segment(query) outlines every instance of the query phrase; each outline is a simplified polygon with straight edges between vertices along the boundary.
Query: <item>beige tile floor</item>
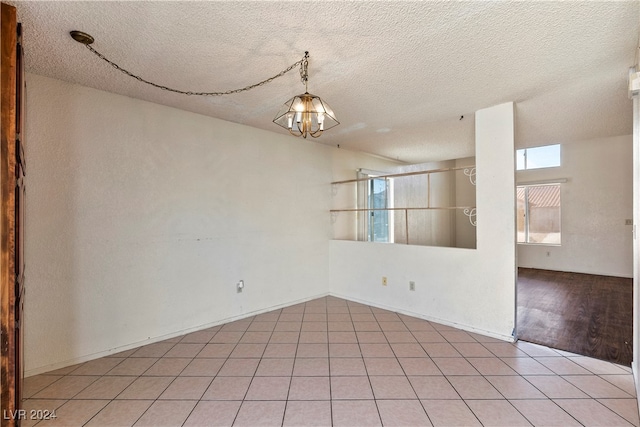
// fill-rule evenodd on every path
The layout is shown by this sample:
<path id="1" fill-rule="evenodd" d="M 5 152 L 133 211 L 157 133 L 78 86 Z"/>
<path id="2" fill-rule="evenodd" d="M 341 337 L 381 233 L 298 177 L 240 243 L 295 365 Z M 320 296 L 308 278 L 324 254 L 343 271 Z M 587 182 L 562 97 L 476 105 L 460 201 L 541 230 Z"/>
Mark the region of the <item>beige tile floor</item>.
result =
<path id="1" fill-rule="evenodd" d="M 326 297 L 194 333 L 25 379 L 26 416 L 46 414 L 30 410 L 56 411 L 56 420 L 25 420 L 24 426 L 268 426 L 483 426 L 617 426 L 640 425 L 633 378 L 629 368 L 524 342 L 512 344 L 438 324 L 333 297 Z"/>

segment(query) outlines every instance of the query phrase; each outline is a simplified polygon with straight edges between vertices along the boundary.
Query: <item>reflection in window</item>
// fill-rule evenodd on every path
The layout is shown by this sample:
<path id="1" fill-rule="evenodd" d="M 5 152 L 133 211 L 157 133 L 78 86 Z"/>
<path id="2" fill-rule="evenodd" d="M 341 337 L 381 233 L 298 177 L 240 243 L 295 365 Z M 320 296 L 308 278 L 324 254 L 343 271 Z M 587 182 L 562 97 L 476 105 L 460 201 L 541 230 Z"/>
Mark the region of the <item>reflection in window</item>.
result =
<path id="1" fill-rule="evenodd" d="M 465 248 L 476 249 L 475 167 L 474 157 L 415 165 L 403 165 L 392 171 L 379 172 L 362 169 L 358 170 L 357 179 L 333 182 L 335 201 L 342 200 L 342 204 L 331 210 L 334 227 L 334 235 L 362 241 Z M 350 187 L 352 192 L 351 207 L 348 196 Z"/>

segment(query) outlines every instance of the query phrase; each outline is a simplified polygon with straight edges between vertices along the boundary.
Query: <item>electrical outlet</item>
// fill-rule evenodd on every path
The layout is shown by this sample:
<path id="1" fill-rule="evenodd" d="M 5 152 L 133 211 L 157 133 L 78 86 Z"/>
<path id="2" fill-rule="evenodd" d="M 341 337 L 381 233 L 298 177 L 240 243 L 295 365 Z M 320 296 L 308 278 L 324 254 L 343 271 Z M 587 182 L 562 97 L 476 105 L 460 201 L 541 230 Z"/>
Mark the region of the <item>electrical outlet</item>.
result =
<path id="1" fill-rule="evenodd" d="M 237 283 L 237 293 L 242 293 L 244 288 L 244 282 L 245 281 L 241 280 Z"/>
<path id="2" fill-rule="evenodd" d="M 633 220 L 631 219 L 626 219 L 625 221 L 625 225 L 633 225 Z"/>
<path id="3" fill-rule="evenodd" d="M 382 278 L 382 284 L 383 286 L 387 286 L 387 278 L 388 277 L 384 276 Z"/>
<path id="4" fill-rule="evenodd" d="M 411 291 L 415 291 L 415 283 L 414 281 L 410 281 L 409 284 L 409 290 Z"/>
<path id="5" fill-rule="evenodd" d="M 546 254 L 547 257 L 550 257 L 550 251 L 547 251 Z"/>

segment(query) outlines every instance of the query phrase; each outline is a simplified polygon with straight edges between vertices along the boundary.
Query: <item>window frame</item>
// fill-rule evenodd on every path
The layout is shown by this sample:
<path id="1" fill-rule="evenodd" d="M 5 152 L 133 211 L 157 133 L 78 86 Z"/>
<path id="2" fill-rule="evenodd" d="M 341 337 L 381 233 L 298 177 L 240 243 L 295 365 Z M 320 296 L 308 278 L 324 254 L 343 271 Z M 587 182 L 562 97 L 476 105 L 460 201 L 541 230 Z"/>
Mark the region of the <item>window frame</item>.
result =
<path id="1" fill-rule="evenodd" d="M 357 198 L 359 207 L 363 207 L 366 211 L 361 213 L 358 218 L 359 225 L 358 240 L 373 243 L 395 243 L 395 217 L 393 209 L 394 203 L 393 178 L 379 178 L 382 176 L 389 175 L 389 173 L 362 169 L 358 169 L 358 179 L 366 179 L 361 183 L 364 185 L 358 185 L 358 193 Z M 387 218 L 387 241 L 377 241 L 373 239 L 373 229 L 374 227 L 371 214 L 375 212 L 374 207 L 372 204 L 374 180 L 385 181 L 386 190 L 385 211 Z"/>
<path id="2" fill-rule="evenodd" d="M 530 147 L 516 150 L 516 171 L 523 171 L 543 169 L 557 168 L 562 166 L 562 144 L 551 144 L 540 146 L 534 147 Z M 528 153 L 539 149 L 553 147 L 557 146 L 558 148 L 558 159 L 557 157 L 558 164 L 554 165 L 546 166 L 539 166 L 529 167 Z M 520 168 L 518 162 L 520 155 L 522 153 L 523 162 L 523 166 L 524 167 Z"/>
<path id="3" fill-rule="evenodd" d="M 376 210 L 379 209 L 387 209 L 389 204 L 388 191 L 389 187 L 388 182 L 382 178 L 371 177 L 368 182 L 368 186 L 367 209 L 370 209 L 367 216 L 368 220 L 367 228 L 368 232 L 368 241 L 373 242 L 388 242 L 389 238 L 389 219 L 388 210 Z M 376 187 L 378 183 L 383 184 L 380 186 L 384 186 L 384 206 L 376 206 Z M 377 221 L 378 218 L 382 218 L 382 222 L 386 222 L 385 232 L 384 240 L 380 240 L 376 239 Z"/>
<path id="4" fill-rule="evenodd" d="M 516 194 L 519 188 L 524 188 L 524 241 L 518 241 L 518 230 L 516 230 L 516 244 L 519 245 L 555 246 L 562 246 L 562 188 L 561 184 L 566 183 L 567 179 L 559 179 L 557 180 L 545 181 L 516 184 Z M 559 228 L 559 243 L 537 242 L 530 242 L 530 210 L 529 189 L 532 187 L 553 186 L 551 185 L 557 186 L 559 193 L 559 216 L 558 220 Z M 518 222 L 518 216 L 516 219 L 516 229 Z M 518 199 L 516 195 L 516 203 Z"/>

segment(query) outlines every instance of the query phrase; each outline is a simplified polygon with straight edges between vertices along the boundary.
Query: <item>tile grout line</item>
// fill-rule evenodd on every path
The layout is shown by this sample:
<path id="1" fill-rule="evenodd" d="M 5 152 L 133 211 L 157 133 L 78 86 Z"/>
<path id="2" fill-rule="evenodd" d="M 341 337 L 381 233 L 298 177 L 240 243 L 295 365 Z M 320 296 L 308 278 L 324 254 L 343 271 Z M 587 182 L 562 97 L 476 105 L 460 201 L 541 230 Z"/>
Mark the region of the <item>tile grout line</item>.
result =
<path id="1" fill-rule="evenodd" d="M 285 403 L 285 407 L 282 416 L 282 421 L 281 426 L 284 426 L 284 421 L 285 423 L 287 409 L 289 405 L 289 397 L 293 380 L 293 375 L 295 367 L 297 360 L 297 354 L 300 342 L 300 338 L 302 331 L 302 324 L 304 321 L 304 311 L 303 309 L 302 318 L 300 324 L 300 329 L 298 332 L 298 336 L 296 344 L 296 350 L 294 354 L 293 363 L 290 376 L 289 385 L 287 393 L 287 397 Z M 274 332 L 279 320 L 283 313 L 282 310 L 276 322 L 276 326 L 274 326 Z M 305 303 L 305 311 L 306 309 L 306 301 Z M 278 359 L 283 359 L 282 357 Z M 265 350 L 266 353 L 266 347 Z"/>
<path id="2" fill-rule="evenodd" d="M 451 382 L 448 376 L 444 374 L 438 365 L 434 362 L 436 366 L 441 372 L 444 378 L 447 382 L 458 395 L 471 414 L 472 414 L 481 426 L 483 425 L 481 421 L 478 416 L 467 403 L 466 399 L 463 398 L 458 390 Z M 451 344 L 445 336 L 440 333 L 440 331 L 435 328 L 437 333 L 442 336 L 446 343 Z M 466 359 L 462 354 L 459 355 L 466 361 Z M 430 358 L 429 353 L 425 348 L 425 351 Z M 474 367 L 474 368 L 480 375 L 480 372 Z"/>
<path id="3" fill-rule="evenodd" d="M 378 416 L 381 425 L 384 425 L 382 418 L 373 387 L 369 373 L 369 369 L 367 366 L 360 342 L 355 331 L 355 326 L 352 315 L 351 308 L 347 302 L 347 304 L 352 325 L 354 328 L 354 333 L 356 336 L 356 340 L 360 354 L 363 360 L 363 364 L 364 366 L 367 379 L 369 385 Z M 380 326 L 374 312 L 369 308 L 374 319 L 380 328 Z M 385 338 L 386 341 L 386 335 Z"/>
<path id="4" fill-rule="evenodd" d="M 295 357 L 294 360 L 294 365 L 292 368 L 291 376 L 289 378 L 289 382 L 287 392 L 287 396 L 286 396 L 284 409 L 282 415 L 282 419 L 280 425 L 284 427 L 285 418 L 289 401 L 289 395 L 291 390 L 291 386 L 293 378 L 293 370 L 295 367 Z M 262 361 L 270 342 L 276 327 L 282 314 L 282 310 L 281 310 L 276 321 L 270 337 L 269 341 L 266 346 L 257 368 L 258 370 L 262 362 Z M 298 335 L 298 343 L 299 341 L 299 333 Z M 297 350 L 297 344 L 296 346 L 296 352 Z M 257 375 L 257 369 L 256 372 Z M 255 378 L 255 373 L 254 376 Z"/>
<path id="5" fill-rule="evenodd" d="M 331 345 L 329 335 L 329 321 L 328 304 L 326 307 L 327 332 L 327 354 L 329 375 L 328 379 L 329 385 L 329 403 L 330 417 L 332 425 L 334 423 L 333 404 L 332 384 L 331 377 L 332 379 L 331 370 Z M 325 302 L 328 303 L 326 296 L 325 298 Z M 348 311 L 348 305 L 347 308 Z"/>
<path id="6" fill-rule="evenodd" d="M 578 420 L 565 410 L 561 407 L 552 399 L 545 393 L 533 384 L 526 378 L 518 372 L 516 372 L 517 376 L 521 378 L 537 390 L 551 402 L 568 416 L 573 419 L 580 424 L 581 424 Z M 510 400 L 506 398 L 503 393 L 496 389 L 514 409 L 528 421 L 533 425 L 536 425 L 527 417 L 516 407 L 512 404 Z M 512 344 L 513 347 L 527 355 L 527 358 L 534 360 L 539 363 L 547 369 L 554 373 L 554 376 L 561 377 L 549 368 L 538 361 L 523 350 L 519 349 L 513 342 Z M 501 357 L 493 351 L 485 346 L 481 343 L 484 347 L 494 355 L 496 359 L 501 360 Z M 490 383 L 490 381 L 486 378 L 484 379 Z M 485 376 L 482 373 L 483 379 Z M 558 356 L 563 357 L 562 354 Z"/>
<path id="7" fill-rule="evenodd" d="M 250 381 L 239 408 L 237 412 L 232 425 L 236 422 L 237 418 L 240 414 L 242 408 L 247 400 L 248 395 L 254 380 L 256 376 L 257 371 L 259 367 L 265 352 L 268 344 L 273 334 L 273 330 L 272 330 L 266 343 L 261 355 L 258 359 L 259 360 L 251 377 Z M 254 322 L 257 316 L 252 316 L 251 321 L 247 327 L 247 328 L 243 333 L 235 347 L 233 351 L 229 355 L 229 359 L 231 356 L 237 347 L 241 342 L 247 332 L 249 332 L 249 329 Z M 265 314 L 264 312 L 260 314 Z M 255 332 L 260 332 L 259 330 Z M 250 344 L 255 344 L 254 342 Z M 240 359 L 245 359 L 244 357 Z M 246 359 L 251 359 L 250 357 Z"/>
<path id="8" fill-rule="evenodd" d="M 514 410 L 528 422 L 533 426 L 535 425 L 532 420 L 531 420 L 516 407 L 511 402 L 504 393 L 499 390 L 487 379 L 485 374 L 476 369 L 483 379 L 488 382 L 495 391 L 501 396 L 502 396 L 504 401 L 508 403 Z M 500 360 L 499 356 L 493 351 L 485 346 L 483 343 L 479 342 L 483 348 L 487 349 L 491 354 L 493 354 L 495 359 Z M 544 393 L 536 388 L 534 385 L 529 383 L 535 389 L 539 391 L 544 395 Z M 471 364 L 467 359 L 467 357 L 463 355 L 464 359 Z M 526 381 L 526 379 L 521 377 L 520 374 L 516 375 Z M 518 349 L 516 347 L 516 350 L 523 351 Z M 566 414 L 569 415 L 571 414 Z"/>
<path id="9" fill-rule="evenodd" d="M 170 384 L 158 397 L 159 397 L 169 388 L 171 384 L 176 381 L 187 368 L 197 359 L 199 354 L 203 351 L 210 342 L 222 329 L 221 327 L 217 330 L 216 330 L 212 337 L 204 344 L 202 348 L 191 360 L 176 376 L 174 380 Z M 202 400 L 202 398 L 213 382 L 219 371 L 222 367 L 222 365 L 215 374 L 212 378 L 208 385 L 204 389 L 201 394 L 199 399 L 198 399 L 185 418 L 182 424 L 183 425 L 185 424 L 194 411 L 195 409 Z M 136 424 L 153 405 L 153 404 L 136 420 Z M 185 339 L 183 337 L 176 345 L 180 343 Z M 179 399 L 177 400 L 185 401 L 185 399 Z M 158 398 L 154 403 L 159 400 Z M 166 355 L 168 353 L 168 352 L 164 354 Z"/>
<path id="10" fill-rule="evenodd" d="M 170 386 L 175 380 L 179 376 L 175 376 L 173 380 L 161 391 L 155 399 L 149 399 L 153 401 L 146 410 L 142 412 L 132 425 L 133 426 L 142 419 L 147 412 L 154 406 L 158 399 Z M 138 379 L 143 377 L 145 372 L 146 372 L 154 366 L 161 359 L 180 343 L 181 339 L 180 341 L 175 342 L 173 346 L 169 349 L 151 366 L 146 370 L 139 376 L 130 385 L 134 383 Z M 112 401 L 116 401 L 117 397 L 125 391 L 129 387 L 127 387 L 115 397 Z M 180 373 L 186 369 L 186 365 L 180 372 Z M 136 353 L 134 352 L 130 357 Z"/>
<path id="11" fill-rule="evenodd" d="M 402 365 L 399 360 L 398 362 L 409 384 L 417 398 L 423 411 L 426 415 L 431 425 L 435 425 L 433 421 L 429 415 L 426 409 L 422 403 L 422 401 L 418 395 L 412 382 L 410 381 L 409 376 L 406 372 L 405 368 Z M 438 371 L 442 374 L 442 372 L 432 359 L 424 348 L 415 336 L 412 330 L 408 326 L 401 317 L 401 321 L 415 340 L 419 347 L 425 352 L 426 356 L 434 365 Z M 392 350 L 396 356 L 396 360 L 398 358 L 392 346 Z M 431 326 L 433 328 L 428 321 L 424 320 Z"/>
<path id="12" fill-rule="evenodd" d="M 521 378 L 537 390 L 547 399 L 551 402 L 563 412 L 568 416 L 573 419 L 580 424 L 581 424 L 576 418 L 561 407 L 555 402 L 555 400 L 548 396 L 544 391 L 537 387 L 526 378 L 518 372 L 516 372 L 517 376 Z M 526 351 L 518 349 L 518 350 L 523 352 L 523 353 L 527 354 L 527 358 L 534 360 L 539 363 L 554 374 L 552 377 L 557 377 L 562 378 L 562 377 L 543 364 L 538 361 L 538 360 L 526 353 Z M 526 419 L 533 424 L 530 420 L 511 403 L 509 399 L 506 399 L 506 397 L 498 390 L 497 390 L 505 399 L 511 406 Z M 488 350 L 494 355 L 496 359 L 501 360 L 501 357 L 496 354 L 489 349 L 486 350 Z M 517 345 L 516 347 L 514 343 L 513 345 L 517 350 Z M 588 395 L 578 388 L 583 393 L 588 396 Z M 559 357 L 563 357 L 565 356 L 559 355 Z M 531 376 L 537 376 L 535 375 L 528 375 Z M 522 399 L 525 400 L 527 399 Z"/>
<path id="13" fill-rule="evenodd" d="M 460 399 L 464 404 L 477 421 L 482 425 L 482 423 L 477 416 L 474 411 L 470 408 L 465 399 L 461 396 L 459 392 L 454 386 L 449 379 L 447 375 L 445 375 L 441 368 L 434 362 L 433 362 L 437 369 L 439 370 L 443 377 L 460 398 Z M 429 322 L 429 324 L 433 327 L 434 331 L 444 339 L 447 344 L 452 345 L 445 336 Z M 425 352 L 428 358 L 433 361 L 432 357 L 430 356 L 428 351 L 423 345 L 419 340 L 418 342 Z M 426 409 L 422 403 L 422 399 L 419 400 L 426 413 Z M 456 350 L 460 355 L 460 356 L 466 360 L 463 355 Z"/>

